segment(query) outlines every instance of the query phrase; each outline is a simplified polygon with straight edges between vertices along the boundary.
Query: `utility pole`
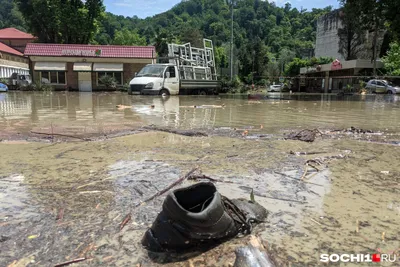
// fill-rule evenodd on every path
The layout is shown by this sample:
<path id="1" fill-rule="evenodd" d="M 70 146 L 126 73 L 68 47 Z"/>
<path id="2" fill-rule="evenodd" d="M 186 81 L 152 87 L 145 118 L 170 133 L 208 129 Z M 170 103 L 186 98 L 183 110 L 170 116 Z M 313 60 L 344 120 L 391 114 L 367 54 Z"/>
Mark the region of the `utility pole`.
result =
<path id="1" fill-rule="evenodd" d="M 233 37 L 233 17 L 234 13 L 233 10 L 234 0 L 231 0 L 231 33 L 230 50 L 230 80 L 232 83 L 233 79 Z"/>
<path id="2" fill-rule="evenodd" d="M 378 31 L 378 24 L 375 20 L 375 32 L 373 42 L 374 51 L 373 52 L 373 75 L 375 79 L 377 75 L 376 69 L 377 53 L 377 47 Z"/>

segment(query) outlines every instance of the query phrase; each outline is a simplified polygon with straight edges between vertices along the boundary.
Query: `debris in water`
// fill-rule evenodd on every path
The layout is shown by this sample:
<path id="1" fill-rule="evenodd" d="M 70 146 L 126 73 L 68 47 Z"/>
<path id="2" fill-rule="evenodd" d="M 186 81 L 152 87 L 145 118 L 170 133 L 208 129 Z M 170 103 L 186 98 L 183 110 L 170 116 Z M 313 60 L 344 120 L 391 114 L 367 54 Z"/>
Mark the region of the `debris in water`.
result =
<path id="1" fill-rule="evenodd" d="M 69 265 L 75 263 L 81 262 L 87 259 L 85 258 L 79 258 L 72 260 L 58 264 L 57 264 L 53 267 L 61 267 Z"/>
<path id="2" fill-rule="evenodd" d="M 194 137 L 198 137 L 207 136 L 209 135 L 203 132 L 188 130 L 175 130 L 166 128 L 151 126 L 148 127 L 146 126 L 142 129 L 157 131 L 165 132 L 180 135 Z"/>
<path id="3" fill-rule="evenodd" d="M 306 129 L 299 132 L 294 132 L 289 134 L 285 139 L 296 140 L 307 142 L 314 142 L 318 134 L 322 135 L 322 134 L 318 129 L 310 130 Z"/>
<path id="4" fill-rule="evenodd" d="M 204 175 L 192 175 L 187 179 L 190 180 L 196 180 L 194 181 L 201 180 L 208 180 L 213 182 L 230 183 L 235 183 L 231 181 L 226 181 L 214 178 Z"/>
<path id="5" fill-rule="evenodd" d="M 257 203 L 244 199 L 229 199 L 218 192 L 214 184 L 210 182 L 201 182 L 196 184 L 174 190 L 165 199 L 160 212 L 150 228 L 146 232 L 142 240 L 142 245 L 151 252 L 186 252 L 201 247 L 205 249 L 209 249 L 218 243 L 234 237 L 240 234 L 249 234 L 252 229 L 252 223 L 259 223 L 264 221 L 268 213 L 264 207 Z"/>
<path id="6" fill-rule="evenodd" d="M 120 230 L 122 230 L 125 225 L 131 220 L 131 214 L 127 214 L 124 219 L 121 223 L 120 226 Z"/>
<path id="7" fill-rule="evenodd" d="M 130 109 L 132 106 L 120 105 L 115 106 L 119 109 L 118 110 Z"/>
<path id="8" fill-rule="evenodd" d="M 250 200 L 253 202 L 255 202 L 254 192 L 253 188 L 250 194 Z"/>
<path id="9" fill-rule="evenodd" d="M 254 236 L 251 236 L 250 244 L 245 247 L 240 247 L 235 250 L 236 258 L 234 265 L 234 267 L 275 267 L 276 265 L 268 255 L 266 249 L 262 243 L 261 243 L 260 239 Z"/>
<path id="10" fill-rule="evenodd" d="M 35 258 L 34 256 L 30 256 L 23 258 L 17 261 L 18 260 L 13 261 L 12 263 L 7 266 L 9 267 L 25 267 L 29 265 L 33 262 L 34 262 Z"/>
<path id="11" fill-rule="evenodd" d="M 166 188 L 160 191 L 148 198 L 134 205 L 134 208 L 138 207 L 152 200 L 157 197 L 162 195 L 174 187 L 180 184 L 187 179 L 197 170 L 198 170 L 198 167 L 196 167 L 192 169 L 186 174 L 171 184 Z M 120 225 L 120 230 L 124 229 L 123 228 L 126 224 L 131 218 L 131 212 L 125 216 L 124 219 Z"/>

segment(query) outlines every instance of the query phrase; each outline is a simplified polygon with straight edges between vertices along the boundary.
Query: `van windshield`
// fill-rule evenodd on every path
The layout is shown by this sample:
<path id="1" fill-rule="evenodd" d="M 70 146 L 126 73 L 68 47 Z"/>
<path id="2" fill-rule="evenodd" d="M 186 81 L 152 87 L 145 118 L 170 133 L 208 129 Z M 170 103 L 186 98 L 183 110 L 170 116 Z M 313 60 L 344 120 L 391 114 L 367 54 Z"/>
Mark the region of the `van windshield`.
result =
<path id="1" fill-rule="evenodd" d="M 147 65 L 149 66 L 145 66 L 136 76 L 137 77 L 162 77 L 163 73 L 165 69 L 165 66 L 155 65 Z"/>

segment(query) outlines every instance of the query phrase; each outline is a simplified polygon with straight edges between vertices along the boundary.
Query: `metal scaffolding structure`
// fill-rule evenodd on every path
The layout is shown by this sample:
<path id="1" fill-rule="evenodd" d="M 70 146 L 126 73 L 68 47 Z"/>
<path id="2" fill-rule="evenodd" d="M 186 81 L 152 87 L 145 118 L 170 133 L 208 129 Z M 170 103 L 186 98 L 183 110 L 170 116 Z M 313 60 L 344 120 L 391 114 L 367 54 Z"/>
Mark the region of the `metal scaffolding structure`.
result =
<path id="1" fill-rule="evenodd" d="M 217 80 L 217 77 L 215 64 L 214 49 L 212 41 L 208 39 L 203 39 L 204 48 L 200 48 L 192 47 L 190 43 L 187 43 L 182 45 L 171 43 L 173 44 L 168 44 L 168 53 L 169 63 L 176 64 L 180 73 L 182 79 L 187 80 Z"/>

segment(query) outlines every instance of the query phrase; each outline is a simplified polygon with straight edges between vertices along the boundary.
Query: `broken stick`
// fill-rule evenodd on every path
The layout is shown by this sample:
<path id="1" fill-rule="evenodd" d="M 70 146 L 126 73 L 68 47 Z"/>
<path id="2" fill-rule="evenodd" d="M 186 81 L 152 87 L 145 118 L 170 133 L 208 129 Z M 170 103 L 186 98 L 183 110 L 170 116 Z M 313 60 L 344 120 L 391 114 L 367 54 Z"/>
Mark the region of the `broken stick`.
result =
<path id="1" fill-rule="evenodd" d="M 199 167 L 196 167 L 191 170 L 185 175 L 164 189 L 158 192 L 152 196 L 139 203 L 133 206 L 135 207 L 135 208 L 147 202 L 152 200 L 157 197 L 165 193 L 174 187 L 188 179 L 198 168 Z"/>
<path id="2" fill-rule="evenodd" d="M 124 219 L 120 225 L 120 230 L 122 230 L 125 225 L 131 220 L 131 214 L 127 214 Z"/>
<path id="3" fill-rule="evenodd" d="M 188 179 L 197 169 L 198 171 L 198 167 L 194 167 L 196 168 L 191 169 L 188 173 L 181 177 L 177 180 L 164 189 L 160 191 L 148 198 L 136 204 L 135 204 L 133 208 L 139 207 L 145 203 L 150 201 L 157 197 L 162 195 L 174 187 Z M 124 218 L 120 225 L 120 230 L 124 229 L 123 228 L 130 219 L 131 213 L 130 211 Z M 129 219 L 129 220 L 126 219 L 130 218 Z"/>
<path id="4" fill-rule="evenodd" d="M 86 260 L 86 258 L 80 258 L 76 259 L 65 262 L 58 264 L 57 264 L 53 267 L 59 267 L 66 266 L 71 264 L 80 262 Z"/>
<path id="5" fill-rule="evenodd" d="M 73 138 L 85 141 L 91 141 L 91 139 L 87 138 L 83 138 L 81 137 L 68 135 L 62 134 L 50 133 L 46 133 L 31 131 L 32 134 L 45 135 L 53 136 L 51 137 L 54 138 L 54 136 L 58 136 L 65 137 Z"/>
<path id="6" fill-rule="evenodd" d="M 203 179 L 208 180 L 213 182 L 230 183 L 234 183 L 231 181 L 226 181 L 218 179 L 213 178 L 205 175 L 192 175 L 187 179 L 190 180 L 199 180 Z"/>

